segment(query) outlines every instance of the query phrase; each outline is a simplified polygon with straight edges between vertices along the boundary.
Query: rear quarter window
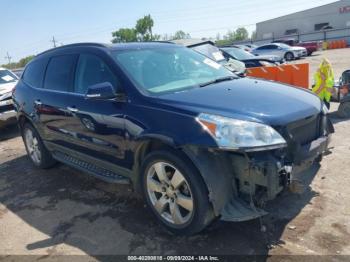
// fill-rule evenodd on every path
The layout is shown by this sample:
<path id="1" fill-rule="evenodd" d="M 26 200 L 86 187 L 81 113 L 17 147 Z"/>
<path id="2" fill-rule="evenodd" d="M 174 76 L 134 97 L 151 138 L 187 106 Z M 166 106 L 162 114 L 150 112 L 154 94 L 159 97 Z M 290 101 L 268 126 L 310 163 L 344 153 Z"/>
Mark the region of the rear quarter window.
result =
<path id="1" fill-rule="evenodd" d="M 47 59 L 37 59 L 29 64 L 26 68 L 24 72 L 22 77 L 23 81 L 33 87 L 37 88 L 41 88 L 44 76 L 45 69 L 47 64 Z"/>
<path id="2" fill-rule="evenodd" d="M 75 65 L 77 56 L 75 55 L 62 55 L 60 56 L 52 57 L 49 62 L 47 67 L 46 72 L 44 83 L 44 88 L 46 89 L 59 91 L 63 91 L 67 92 L 72 90 L 73 78 Z"/>

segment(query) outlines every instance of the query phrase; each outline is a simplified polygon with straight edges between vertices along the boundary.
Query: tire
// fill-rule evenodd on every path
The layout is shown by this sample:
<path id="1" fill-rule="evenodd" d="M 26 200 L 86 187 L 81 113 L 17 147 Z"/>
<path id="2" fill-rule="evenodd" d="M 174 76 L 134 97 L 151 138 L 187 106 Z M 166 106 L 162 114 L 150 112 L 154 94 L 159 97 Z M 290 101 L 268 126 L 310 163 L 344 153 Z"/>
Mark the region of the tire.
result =
<path id="1" fill-rule="evenodd" d="M 317 163 L 321 163 L 323 159 L 323 155 L 321 154 L 319 155 L 315 158 L 315 162 Z"/>
<path id="2" fill-rule="evenodd" d="M 347 102 L 341 102 L 339 106 L 338 111 L 337 113 L 338 117 L 343 118 L 350 118 L 350 101 L 345 101 Z"/>
<path id="3" fill-rule="evenodd" d="M 286 61 L 290 61 L 294 60 L 294 54 L 291 52 L 287 52 L 285 55 L 285 57 Z"/>
<path id="4" fill-rule="evenodd" d="M 23 127 L 22 132 L 22 136 L 25 146 L 28 155 L 31 161 L 36 167 L 46 169 L 52 167 L 56 162 L 52 157 L 51 153 L 47 150 L 42 141 L 39 134 L 38 133 L 32 125 L 28 123 L 26 123 Z"/>
<path id="5" fill-rule="evenodd" d="M 170 232 L 177 235 L 192 235 L 199 232 L 212 222 L 215 217 L 208 196 L 208 190 L 198 171 L 190 161 L 174 150 L 164 150 L 151 153 L 144 159 L 141 169 L 142 180 L 141 180 L 143 193 L 148 205 L 162 225 Z M 182 182 L 180 186 L 177 186 L 181 180 L 182 175 Z M 188 203 L 190 198 L 192 201 L 192 205 Z M 174 178 L 176 172 L 176 179 Z"/>

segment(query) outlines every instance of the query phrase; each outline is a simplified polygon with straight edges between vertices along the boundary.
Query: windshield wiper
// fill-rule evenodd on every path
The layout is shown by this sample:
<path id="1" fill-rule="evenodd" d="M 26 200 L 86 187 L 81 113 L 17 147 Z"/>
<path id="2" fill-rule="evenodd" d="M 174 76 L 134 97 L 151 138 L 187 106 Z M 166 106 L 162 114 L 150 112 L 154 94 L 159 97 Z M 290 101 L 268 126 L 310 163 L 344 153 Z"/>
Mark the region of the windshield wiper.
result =
<path id="1" fill-rule="evenodd" d="M 228 76 L 219 78 L 203 83 L 199 84 L 199 87 L 202 87 L 217 83 L 225 81 L 229 81 L 231 80 L 238 79 L 238 77 L 232 76 Z"/>

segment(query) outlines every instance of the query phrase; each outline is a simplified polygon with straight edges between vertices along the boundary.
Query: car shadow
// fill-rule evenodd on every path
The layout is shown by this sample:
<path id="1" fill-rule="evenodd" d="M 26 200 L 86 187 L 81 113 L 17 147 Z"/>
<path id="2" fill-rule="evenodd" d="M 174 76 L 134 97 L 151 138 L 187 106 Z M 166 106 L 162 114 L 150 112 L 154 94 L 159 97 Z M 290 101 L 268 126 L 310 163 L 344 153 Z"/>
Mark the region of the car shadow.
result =
<path id="1" fill-rule="evenodd" d="M 335 111 L 328 114 L 328 115 L 332 123 L 335 124 L 346 121 L 350 120 L 350 118 L 349 117 L 345 118 L 342 118 L 338 116 L 337 111 Z"/>
<path id="2" fill-rule="evenodd" d="M 218 221 L 214 223 L 201 233 L 194 236 L 186 237 L 175 236 L 168 233 L 158 224 L 153 216 L 136 194 L 132 192 L 130 186 L 107 184 L 64 165 L 60 165 L 48 170 L 40 170 L 33 167 L 25 155 L 0 165 L 0 203 L 30 226 L 50 237 L 44 240 L 29 242 L 26 247 L 28 251 L 34 251 L 38 249 L 45 249 L 52 254 L 56 244 L 64 243 L 77 248 L 87 254 L 105 260 L 98 255 L 134 254 L 149 255 L 168 255 L 183 254 L 200 255 L 204 254 L 217 255 L 230 254 L 259 256 L 258 261 L 265 261 L 273 245 L 283 245 L 281 238 L 286 226 L 318 194 L 309 187 L 320 166 L 316 165 L 299 175 L 304 185 L 303 189 L 297 194 L 286 191 L 276 200 L 265 207 L 271 213 L 264 218 L 245 222 L 231 223 Z"/>
<path id="3" fill-rule="evenodd" d="M 8 126 L 4 127 L 3 126 L 0 130 L 0 141 L 2 141 L 14 138 L 19 136 L 20 134 L 18 127 L 16 124 Z"/>

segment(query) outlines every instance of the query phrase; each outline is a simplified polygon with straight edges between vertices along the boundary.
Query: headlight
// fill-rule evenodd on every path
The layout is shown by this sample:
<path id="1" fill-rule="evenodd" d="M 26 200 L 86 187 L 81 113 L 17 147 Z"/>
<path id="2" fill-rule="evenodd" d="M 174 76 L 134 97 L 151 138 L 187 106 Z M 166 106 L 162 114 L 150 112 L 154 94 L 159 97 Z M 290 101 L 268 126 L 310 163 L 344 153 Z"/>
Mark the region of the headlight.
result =
<path id="1" fill-rule="evenodd" d="M 322 113 L 325 115 L 327 115 L 329 111 L 327 107 L 323 102 L 322 105 Z"/>
<path id="2" fill-rule="evenodd" d="M 286 146 L 286 142 L 279 133 L 270 126 L 254 122 L 239 120 L 220 116 L 201 113 L 197 118 L 197 120 L 208 133 L 213 137 L 220 148 L 232 149 L 265 147 L 277 148 Z"/>

